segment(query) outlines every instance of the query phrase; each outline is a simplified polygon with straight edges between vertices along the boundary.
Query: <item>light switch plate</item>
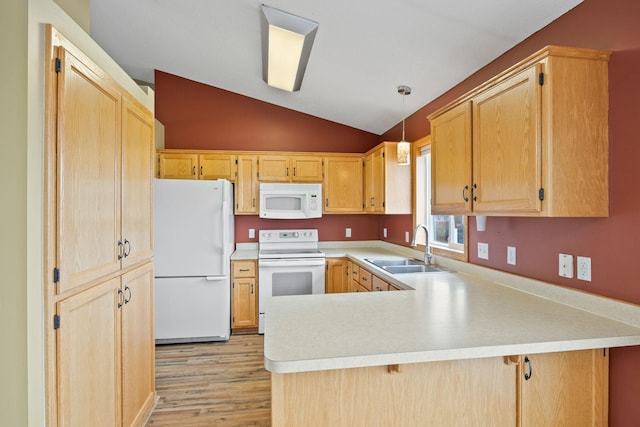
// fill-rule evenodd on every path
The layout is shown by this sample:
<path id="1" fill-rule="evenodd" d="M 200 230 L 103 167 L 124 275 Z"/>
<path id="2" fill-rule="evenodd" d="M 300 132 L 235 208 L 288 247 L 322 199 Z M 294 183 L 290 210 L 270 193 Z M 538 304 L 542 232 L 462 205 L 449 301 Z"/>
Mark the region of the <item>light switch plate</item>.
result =
<path id="1" fill-rule="evenodd" d="M 489 247 L 488 243 L 484 243 L 478 242 L 478 258 L 483 259 L 489 259 Z"/>
<path id="2" fill-rule="evenodd" d="M 249 229 L 248 231 L 248 235 L 250 239 L 256 238 L 255 237 L 255 229 Z"/>
<path id="3" fill-rule="evenodd" d="M 345 237 L 349 238 L 350 236 L 351 238 L 351 228 L 346 228 L 345 231 Z"/>
<path id="4" fill-rule="evenodd" d="M 574 278 L 573 269 L 573 256 L 569 254 L 564 254 L 560 253 L 559 256 L 559 270 L 558 272 L 559 276 L 567 278 Z"/>
<path id="5" fill-rule="evenodd" d="M 383 228 L 383 237 L 386 238 L 387 238 L 387 228 Z"/>

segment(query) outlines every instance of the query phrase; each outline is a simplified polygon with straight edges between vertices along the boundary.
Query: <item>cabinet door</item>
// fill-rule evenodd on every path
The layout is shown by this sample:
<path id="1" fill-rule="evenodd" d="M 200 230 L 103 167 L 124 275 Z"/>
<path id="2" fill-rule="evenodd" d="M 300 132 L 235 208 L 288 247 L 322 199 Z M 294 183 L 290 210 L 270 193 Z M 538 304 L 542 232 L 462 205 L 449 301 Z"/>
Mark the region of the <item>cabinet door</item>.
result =
<path id="1" fill-rule="evenodd" d="M 238 158 L 238 175 L 235 187 L 236 205 L 235 214 L 258 214 L 258 157 L 254 155 L 240 155 Z"/>
<path id="2" fill-rule="evenodd" d="M 252 328 L 258 326 L 257 305 L 257 296 L 256 281 L 255 277 L 242 277 L 233 279 L 233 299 L 232 328 Z"/>
<path id="3" fill-rule="evenodd" d="M 350 286 L 349 281 L 347 261 L 345 258 L 326 259 L 326 268 L 327 272 L 326 277 L 326 282 L 325 293 L 344 293 L 349 292 L 349 288 Z"/>
<path id="4" fill-rule="evenodd" d="M 57 197 L 59 210 L 57 217 L 57 265 L 60 270 L 59 293 L 71 290 L 120 269 L 118 241 L 120 237 L 120 194 L 121 94 L 71 54 L 61 49 L 62 70 L 58 76 L 58 110 L 63 113 L 57 114 Z"/>
<path id="5" fill-rule="evenodd" d="M 295 182 L 322 182 L 322 158 L 313 156 L 292 156 L 291 159 L 292 175 L 291 179 Z"/>
<path id="6" fill-rule="evenodd" d="M 523 356 L 519 365 L 520 391 L 519 402 L 521 427 L 538 426 L 606 426 L 608 417 L 608 356 L 603 349 L 527 355 L 529 362 L 525 363 Z M 525 372 L 532 376 L 526 381 L 524 377 Z"/>
<path id="7" fill-rule="evenodd" d="M 153 255 L 152 216 L 153 212 L 153 170 L 152 166 L 154 145 L 154 123 L 152 114 L 143 107 L 124 98 L 123 105 L 122 162 L 122 237 L 124 256 L 122 261 L 124 269 L 150 259 Z"/>
<path id="8" fill-rule="evenodd" d="M 265 182 L 290 182 L 290 175 L 289 156 L 283 155 L 261 155 L 259 158 L 259 180 Z"/>
<path id="9" fill-rule="evenodd" d="M 474 192 L 473 210 L 477 213 L 517 213 L 538 212 L 542 209 L 538 191 L 542 188 L 541 156 L 541 87 L 538 82 L 539 67 L 532 67 L 473 98 L 473 172 Z"/>
<path id="10" fill-rule="evenodd" d="M 365 212 L 376 212 L 383 213 L 385 210 L 385 168 L 384 149 L 380 148 L 365 157 Z M 405 183 L 406 186 L 411 183 Z"/>
<path id="11" fill-rule="evenodd" d="M 122 284 L 124 303 L 122 310 L 122 412 L 123 426 L 127 427 L 132 425 L 141 426 L 153 407 L 155 396 L 155 354 L 153 306 L 153 274 L 152 263 L 148 263 L 123 275 Z"/>
<path id="12" fill-rule="evenodd" d="M 159 164 L 159 178 L 172 179 L 198 179 L 198 175 L 197 172 L 199 168 L 197 154 L 177 153 L 161 153 L 158 158 Z"/>
<path id="13" fill-rule="evenodd" d="M 237 155 L 221 154 L 199 154 L 199 179 L 204 180 L 226 179 L 233 182 L 236 180 L 237 172 Z"/>
<path id="14" fill-rule="evenodd" d="M 372 279 L 372 290 L 375 291 L 388 291 L 390 287 L 388 283 L 385 281 L 374 275 L 373 275 L 371 281 Z"/>
<path id="15" fill-rule="evenodd" d="M 333 212 L 337 213 L 358 212 L 362 212 L 363 206 L 363 171 L 362 158 L 358 157 L 328 157 L 324 159 L 324 183 L 323 188 L 325 200 L 324 208 L 324 212 L 329 213 Z"/>
<path id="16" fill-rule="evenodd" d="M 57 303 L 57 312 L 60 317 L 60 326 L 57 332 L 57 348 L 58 414 L 59 426 L 97 426 L 112 427 L 121 425 L 121 408 L 120 321 L 120 278 L 115 278 Z"/>
<path id="17" fill-rule="evenodd" d="M 472 184 L 471 157 L 472 153 L 471 136 L 471 105 L 469 101 L 451 109 L 431 121 L 432 140 L 431 153 L 432 171 L 432 193 L 431 208 L 433 214 L 462 214 L 471 212 Z"/>

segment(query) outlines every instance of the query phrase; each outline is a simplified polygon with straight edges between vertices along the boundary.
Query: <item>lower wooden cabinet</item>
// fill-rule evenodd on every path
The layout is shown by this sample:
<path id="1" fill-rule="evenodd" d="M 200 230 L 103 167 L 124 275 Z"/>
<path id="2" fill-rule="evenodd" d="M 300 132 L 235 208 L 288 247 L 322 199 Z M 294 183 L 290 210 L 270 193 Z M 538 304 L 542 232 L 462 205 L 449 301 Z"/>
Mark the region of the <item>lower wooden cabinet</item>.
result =
<path id="1" fill-rule="evenodd" d="M 345 293 L 350 292 L 350 287 L 349 262 L 347 258 L 328 258 L 326 261 L 325 290 L 326 293 Z"/>
<path id="2" fill-rule="evenodd" d="M 57 337 L 58 413 L 58 426 L 141 426 L 151 411 L 155 402 L 155 361 L 152 307 L 153 295 L 153 283 L 152 262 L 60 301 L 57 305 L 59 323 Z"/>
<path id="3" fill-rule="evenodd" d="M 272 423 L 273 427 L 307 425 L 310 419 L 317 425 L 344 426 L 363 425 L 417 427 L 422 426 L 485 426 L 500 427 L 559 426 L 602 427 L 607 425 L 608 375 L 608 358 L 602 349 L 508 357 L 500 357 L 304 372 L 285 374 L 272 374 Z M 524 373 L 532 373 L 527 381 L 524 377 Z"/>
<path id="4" fill-rule="evenodd" d="M 518 383 L 517 394 L 519 427 L 552 426 L 608 426 L 608 351 L 604 349 L 591 350 L 524 355 L 518 357 Z"/>
<path id="5" fill-rule="evenodd" d="M 243 260 L 241 261 L 232 261 L 232 270 L 233 274 L 232 283 L 232 328 L 233 332 L 249 332 L 257 329 L 258 325 L 258 316 L 257 309 L 258 303 L 257 272 L 256 260 Z"/>
<path id="6" fill-rule="evenodd" d="M 155 349 L 153 303 L 154 299 L 153 288 L 153 265 L 149 263 L 122 276 L 122 287 L 124 303 L 122 310 L 122 412 L 123 426 L 141 426 L 151 412 L 155 403 Z"/>

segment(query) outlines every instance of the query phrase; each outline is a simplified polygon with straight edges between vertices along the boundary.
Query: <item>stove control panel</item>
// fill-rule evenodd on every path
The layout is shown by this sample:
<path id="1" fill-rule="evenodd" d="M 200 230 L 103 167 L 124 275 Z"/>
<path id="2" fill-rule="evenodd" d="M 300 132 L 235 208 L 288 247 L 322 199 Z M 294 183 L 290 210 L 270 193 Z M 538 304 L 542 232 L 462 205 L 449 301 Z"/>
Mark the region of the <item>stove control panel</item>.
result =
<path id="1" fill-rule="evenodd" d="M 284 243 L 289 242 L 318 242 L 318 229 L 297 229 L 295 230 L 259 230 L 259 242 L 280 242 Z"/>

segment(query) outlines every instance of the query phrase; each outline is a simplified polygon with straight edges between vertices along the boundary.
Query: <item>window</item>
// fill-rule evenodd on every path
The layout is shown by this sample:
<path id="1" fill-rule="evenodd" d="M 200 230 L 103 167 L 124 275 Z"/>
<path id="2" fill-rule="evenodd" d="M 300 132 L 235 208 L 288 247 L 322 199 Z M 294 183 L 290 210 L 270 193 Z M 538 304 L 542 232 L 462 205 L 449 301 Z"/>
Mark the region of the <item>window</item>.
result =
<path id="1" fill-rule="evenodd" d="M 460 215 L 432 215 L 430 210 L 431 190 L 431 165 L 430 138 L 428 137 L 416 143 L 416 152 L 415 171 L 416 175 L 415 186 L 416 196 L 415 225 L 425 224 L 429 230 L 429 243 L 433 253 L 459 259 L 466 260 L 465 247 L 467 217 Z M 417 243 L 421 245 L 426 245 L 424 233 L 418 232 Z"/>

